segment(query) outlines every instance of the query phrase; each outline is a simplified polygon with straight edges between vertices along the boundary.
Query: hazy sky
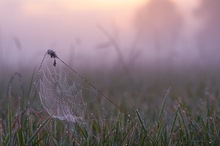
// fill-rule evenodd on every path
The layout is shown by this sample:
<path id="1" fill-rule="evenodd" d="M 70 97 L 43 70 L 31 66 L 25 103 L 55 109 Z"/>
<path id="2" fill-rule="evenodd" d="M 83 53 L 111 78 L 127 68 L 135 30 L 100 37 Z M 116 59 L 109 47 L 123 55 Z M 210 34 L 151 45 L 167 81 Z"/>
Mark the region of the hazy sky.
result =
<path id="1" fill-rule="evenodd" d="M 33 58 L 37 60 L 42 57 L 42 54 L 49 48 L 57 50 L 58 53 L 62 55 L 68 55 L 71 51 L 71 46 L 75 46 L 74 52 L 76 56 L 74 57 L 82 60 L 98 56 L 100 60 L 105 59 L 106 61 L 110 60 L 116 56 L 114 50 L 101 51 L 97 51 L 95 47 L 100 43 L 106 41 L 106 37 L 97 29 L 96 24 L 100 25 L 107 29 L 110 33 L 114 34 L 114 31 L 119 32 L 123 45 L 123 39 L 132 39 L 132 33 L 133 22 L 135 14 L 140 7 L 148 2 L 148 0 L 79 0 L 12 0 L 0 0 L 0 54 L 2 59 L 7 61 L 7 63 L 14 65 L 18 64 L 21 58 L 27 62 Z M 197 23 L 192 14 L 195 9 L 199 4 L 199 0 L 171 0 L 176 4 L 178 9 L 187 21 L 185 30 L 191 33 L 198 28 Z M 16 47 L 19 42 L 21 46 L 20 50 Z M 13 57 L 7 58 L 3 57 L 9 54 Z M 106 53 L 110 55 L 105 56 Z"/>

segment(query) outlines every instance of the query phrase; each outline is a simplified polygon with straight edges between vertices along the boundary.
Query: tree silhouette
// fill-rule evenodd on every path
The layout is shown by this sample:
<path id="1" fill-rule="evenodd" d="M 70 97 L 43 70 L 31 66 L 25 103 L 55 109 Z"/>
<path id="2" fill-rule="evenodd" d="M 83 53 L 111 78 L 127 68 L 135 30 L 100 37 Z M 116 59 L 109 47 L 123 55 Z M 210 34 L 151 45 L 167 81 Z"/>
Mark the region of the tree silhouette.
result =
<path id="1" fill-rule="evenodd" d="M 174 4 L 168 0 L 151 0 L 151 1 L 141 8 L 137 13 L 136 20 L 135 20 L 138 31 L 139 38 L 153 45 L 152 49 L 156 52 L 154 53 L 160 54 L 161 51 L 165 52 L 169 55 L 175 51 L 175 42 L 177 42 L 177 39 L 181 31 L 182 23 L 182 18 L 181 16 L 176 9 Z"/>
<path id="2" fill-rule="evenodd" d="M 219 16 L 220 12 L 220 1 L 218 0 L 202 0 L 201 7 L 199 11 L 199 15 L 202 16 L 202 17 L 204 21 L 204 28 L 199 35 L 199 48 L 201 52 L 201 56 L 204 62 L 205 60 L 207 64 L 208 63 L 215 64 L 220 62 L 220 18 Z"/>

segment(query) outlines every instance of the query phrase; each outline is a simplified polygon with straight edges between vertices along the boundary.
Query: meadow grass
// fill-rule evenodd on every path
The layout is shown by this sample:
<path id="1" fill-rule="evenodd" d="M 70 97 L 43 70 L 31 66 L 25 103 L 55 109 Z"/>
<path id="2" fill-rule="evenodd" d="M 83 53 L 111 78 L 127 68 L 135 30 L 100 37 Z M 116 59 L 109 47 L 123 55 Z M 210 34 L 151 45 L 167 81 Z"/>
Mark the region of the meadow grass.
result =
<path id="1" fill-rule="evenodd" d="M 33 80 L 31 80 L 26 86 L 21 88 L 23 91 L 19 100 L 14 103 L 12 90 L 10 88 L 13 81 L 9 80 L 8 88 L 6 101 L 1 101 L 0 132 L 0 146 L 15 145 L 64 145 L 133 145 L 152 145 L 156 146 L 161 145 L 220 145 L 220 139 L 219 135 L 220 123 L 218 99 L 218 85 L 209 85 L 210 90 L 202 81 L 194 81 L 191 83 L 184 83 L 184 80 L 181 80 L 182 84 L 172 80 L 173 83 L 169 82 L 170 87 L 163 82 L 154 80 L 154 84 L 148 80 L 151 85 L 147 91 L 148 95 L 131 93 L 135 91 L 135 86 L 130 87 L 126 84 L 123 90 L 134 88 L 134 91 L 127 92 L 126 94 L 119 94 L 122 92 L 119 86 L 124 86 L 112 80 L 112 87 L 106 87 L 105 92 L 117 102 L 123 113 L 117 110 L 109 111 L 106 117 L 95 115 L 87 115 L 86 122 L 82 123 L 71 123 L 53 118 L 47 114 L 40 104 L 37 93 L 31 91 Z M 133 98 L 134 104 L 131 103 L 130 98 Z M 38 106 L 42 108 L 35 108 Z"/>

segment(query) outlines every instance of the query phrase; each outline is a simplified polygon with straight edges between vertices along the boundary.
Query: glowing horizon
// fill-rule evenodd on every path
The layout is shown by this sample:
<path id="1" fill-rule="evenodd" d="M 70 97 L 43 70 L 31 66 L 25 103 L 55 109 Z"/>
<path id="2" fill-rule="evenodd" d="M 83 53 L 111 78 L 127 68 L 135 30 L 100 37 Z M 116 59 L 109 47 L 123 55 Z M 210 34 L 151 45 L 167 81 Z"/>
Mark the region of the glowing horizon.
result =
<path id="1" fill-rule="evenodd" d="M 124 0 L 116 1 L 118 0 L 107 1 L 99 0 L 87 1 L 89 0 L 80 1 L 64 0 L 62 2 L 57 0 L 52 2 L 49 0 L 45 0 L 47 1 L 27 1 L 22 4 L 22 9 L 27 10 L 27 12 L 33 12 L 33 11 L 37 12 L 48 11 L 54 8 L 59 8 L 64 9 L 67 11 L 82 11 L 101 10 L 107 10 L 122 9 L 120 8 L 127 9 L 132 9 L 138 6 L 140 6 L 148 1 L 149 0 Z"/>
<path id="2" fill-rule="evenodd" d="M 9 41 L 13 35 L 21 38 L 21 41 L 25 42 L 26 52 L 31 53 L 30 47 L 37 50 L 37 48 L 46 48 L 52 46 L 56 46 L 60 48 L 68 48 L 68 45 L 74 44 L 74 38 L 79 36 L 84 42 L 84 46 L 85 50 L 79 50 L 84 53 L 89 51 L 89 56 L 94 53 L 91 46 L 95 46 L 99 42 L 105 41 L 105 37 L 103 37 L 101 32 L 97 29 L 96 24 L 100 24 L 110 31 L 115 31 L 119 32 L 123 39 L 132 39 L 132 35 L 134 33 L 134 19 L 137 12 L 141 7 L 146 5 L 151 0 L 113 0 L 109 1 L 101 0 L 84 0 L 80 1 L 72 0 L 62 0 L 64 1 L 56 0 L 17 0 L 15 4 L 13 0 L 0 0 L 2 2 L 0 6 L 0 12 L 2 33 L 8 36 Z M 175 3 L 177 10 L 181 12 L 187 22 L 184 24 L 187 25 L 186 30 L 191 34 L 198 31 L 194 28 L 198 28 L 194 18 L 191 13 L 196 6 L 195 2 L 200 0 L 188 1 L 190 0 L 168 0 Z M 13 42 L 8 44 L 12 44 L 13 49 Z M 37 46 L 35 48 L 31 46 Z"/>

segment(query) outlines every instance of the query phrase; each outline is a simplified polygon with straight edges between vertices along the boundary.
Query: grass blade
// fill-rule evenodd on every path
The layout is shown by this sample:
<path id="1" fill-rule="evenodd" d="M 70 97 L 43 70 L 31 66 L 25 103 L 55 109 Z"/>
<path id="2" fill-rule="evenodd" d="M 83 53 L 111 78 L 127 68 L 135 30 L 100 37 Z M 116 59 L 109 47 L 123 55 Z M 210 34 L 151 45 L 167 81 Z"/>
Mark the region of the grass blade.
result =
<path id="1" fill-rule="evenodd" d="M 178 108 L 175 114 L 174 120 L 172 126 L 170 133 L 169 140 L 169 144 L 168 145 L 170 146 L 172 141 L 171 142 L 172 139 L 174 128 L 176 124 L 177 119 L 179 111 L 179 108 Z"/>
<path id="2" fill-rule="evenodd" d="M 51 120 L 52 116 L 51 114 L 43 123 L 44 124 L 40 125 L 34 133 L 32 137 L 30 139 L 27 144 L 28 145 L 32 142 L 37 135 L 46 125 L 50 120 Z"/>
<path id="3" fill-rule="evenodd" d="M 161 121 L 162 116 L 164 112 L 164 108 L 166 101 L 167 98 L 170 92 L 171 88 L 172 87 L 169 87 L 164 97 L 161 108 L 159 113 L 159 117 L 158 120 Z"/>

